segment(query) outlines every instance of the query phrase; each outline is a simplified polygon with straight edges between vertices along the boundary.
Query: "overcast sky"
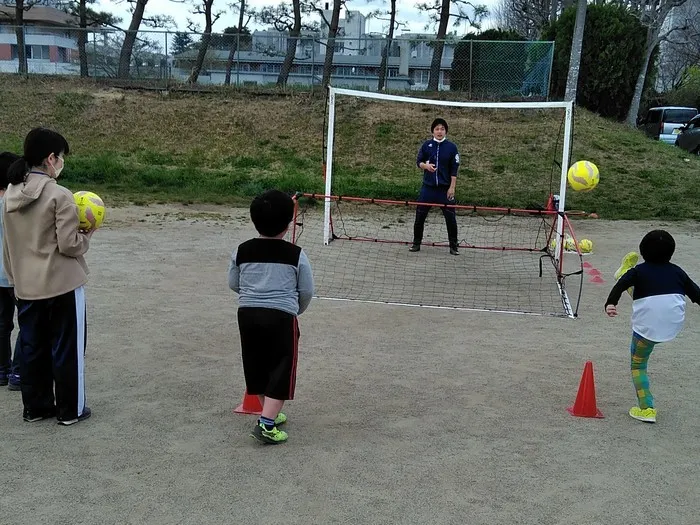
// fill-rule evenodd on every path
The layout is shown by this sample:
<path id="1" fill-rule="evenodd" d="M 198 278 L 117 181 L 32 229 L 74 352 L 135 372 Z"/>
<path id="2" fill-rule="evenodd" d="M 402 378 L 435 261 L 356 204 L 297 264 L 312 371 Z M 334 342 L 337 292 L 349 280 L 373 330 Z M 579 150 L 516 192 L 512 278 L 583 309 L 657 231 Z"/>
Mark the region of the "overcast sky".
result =
<path id="1" fill-rule="evenodd" d="M 165 14 L 172 16 L 175 20 L 179 30 L 186 30 L 188 17 L 203 26 L 202 15 L 195 16 L 190 13 L 192 2 L 175 2 L 171 0 L 149 0 L 146 9 L 146 16 Z M 398 19 L 408 23 L 408 29 L 402 32 L 425 32 L 425 26 L 428 21 L 426 16 L 415 8 L 416 0 L 397 0 Z M 128 3 L 124 1 L 110 0 L 97 0 L 96 9 L 110 12 L 122 18 L 121 27 L 127 27 L 131 16 L 128 10 Z M 228 7 L 232 3 L 239 3 L 235 0 L 216 0 L 214 6 L 220 10 L 225 8 L 225 12 L 214 26 L 214 31 L 222 31 L 226 28 L 237 24 L 238 16 Z M 381 1 L 354 0 L 348 0 L 348 9 L 360 11 L 366 14 L 383 6 Z M 248 0 L 248 6 L 257 8 L 268 5 L 277 5 L 280 0 Z M 367 32 L 381 32 L 385 23 L 378 20 L 369 20 L 367 27 Z M 477 0 L 473 3 L 484 4 L 491 10 L 499 0 Z M 450 31 L 456 29 L 459 35 L 468 31 L 463 23 L 459 28 L 450 28 Z M 252 28 L 264 28 L 250 21 Z"/>

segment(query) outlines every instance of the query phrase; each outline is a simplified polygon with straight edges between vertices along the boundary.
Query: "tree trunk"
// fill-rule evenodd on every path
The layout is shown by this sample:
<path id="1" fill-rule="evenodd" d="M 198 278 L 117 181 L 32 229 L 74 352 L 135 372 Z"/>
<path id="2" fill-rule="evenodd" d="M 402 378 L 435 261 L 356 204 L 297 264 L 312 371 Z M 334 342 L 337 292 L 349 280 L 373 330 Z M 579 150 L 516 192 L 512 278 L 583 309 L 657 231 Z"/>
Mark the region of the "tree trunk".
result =
<path id="1" fill-rule="evenodd" d="M 646 79 L 649 63 L 654 50 L 658 44 L 658 36 L 659 30 L 653 27 L 649 27 L 647 31 L 647 41 L 644 60 L 640 70 L 633 95 L 625 122 L 630 127 L 635 128 L 637 124 L 637 118 Z"/>
<path id="2" fill-rule="evenodd" d="M 187 80 L 188 83 L 196 83 L 204 62 L 211 38 L 212 26 L 212 10 L 213 0 L 205 0 L 205 29 L 201 39 L 198 53 L 195 64 Z"/>
<path id="3" fill-rule="evenodd" d="M 580 68 L 587 8 L 587 0 L 578 0 L 576 18 L 571 50 L 565 94 L 565 101 L 571 101 L 576 102 L 577 88 Z"/>
<path id="4" fill-rule="evenodd" d="M 86 49 L 88 37 L 87 32 L 87 15 L 86 0 L 80 0 L 79 5 L 79 30 L 77 42 L 79 54 L 80 68 L 80 76 L 84 78 L 89 76 L 87 51 Z"/>
<path id="5" fill-rule="evenodd" d="M 428 91 L 438 91 L 441 68 L 441 63 L 449 19 L 450 0 L 442 0 L 442 4 L 439 24 L 433 51 L 428 86 Z"/>
<path id="6" fill-rule="evenodd" d="M 125 35 L 120 54 L 118 70 L 117 74 L 118 78 L 129 78 L 130 74 L 130 68 L 133 49 L 137 36 L 137 32 L 142 21 L 146 5 L 149 0 L 137 0 L 129 27 Z"/>
<path id="7" fill-rule="evenodd" d="M 334 0 L 333 7 L 332 16 L 329 28 L 324 61 L 324 65 L 322 81 L 322 85 L 324 89 L 329 86 L 332 72 L 334 51 L 335 49 L 335 40 L 338 30 L 341 6 L 341 0 Z"/>
<path id="8" fill-rule="evenodd" d="M 28 67 L 24 34 L 24 21 L 23 17 L 24 13 L 24 0 L 16 0 L 15 11 L 15 21 L 16 27 L 15 31 L 16 35 L 18 60 L 19 65 L 18 68 L 18 73 L 25 76 L 28 72 Z"/>
<path id="9" fill-rule="evenodd" d="M 294 24 L 290 31 L 287 41 L 287 51 L 276 84 L 279 87 L 284 87 L 287 83 L 289 74 L 292 68 L 296 53 L 298 43 L 301 33 L 301 11 L 300 0 L 293 0 Z"/>
<path id="10" fill-rule="evenodd" d="M 388 59 L 393 39 L 396 13 L 396 0 L 391 0 L 390 20 L 389 25 L 389 31 L 386 44 L 382 52 L 382 56 L 380 65 L 378 87 L 378 91 L 382 91 L 385 90 L 386 83 Z"/>
<path id="11" fill-rule="evenodd" d="M 550 8 L 549 19 L 550 23 L 554 23 L 557 19 L 557 15 L 559 0 L 550 0 Z"/>
<path id="12" fill-rule="evenodd" d="M 229 54 L 227 59 L 226 72 L 224 84 L 228 86 L 231 81 L 231 74 L 236 52 L 238 49 L 240 39 L 243 27 L 244 14 L 245 10 L 245 0 L 241 0 L 239 11 L 239 19 L 237 29 L 237 34 L 232 42 L 229 50 Z"/>

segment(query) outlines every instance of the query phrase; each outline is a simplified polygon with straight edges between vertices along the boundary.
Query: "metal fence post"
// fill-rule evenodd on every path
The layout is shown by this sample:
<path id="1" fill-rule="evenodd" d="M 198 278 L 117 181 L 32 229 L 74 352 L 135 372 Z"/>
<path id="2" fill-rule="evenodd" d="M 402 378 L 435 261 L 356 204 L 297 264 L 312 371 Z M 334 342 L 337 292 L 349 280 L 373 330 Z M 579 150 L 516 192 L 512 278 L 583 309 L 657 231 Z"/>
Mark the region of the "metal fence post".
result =
<path id="1" fill-rule="evenodd" d="M 472 96 L 472 82 L 473 60 L 473 40 L 470 40 L 469 61 L 468 84 L 468 99 L 471 100 Z"/>
<path id="2" fill-rule="evenodd" d="M 240 38 L 241 34 L 240 29 L 236 34 L 237 43 L 236 48 L 236 87 L 239 88 L 240 86 Z"/>
<path id="3" fill-rule="evenodd" d="M 547 91 L 546 96 L 546 101 L 549 101 L 552 86 L 552 76 L 554 56 L 554 42 L 550 42 L 550 65 L 548 73 Z"/>
<path id="4" fill-rule="evenodd" d="M 169 31 L 166 30 L 164 33 L 165 67 L 165 85 L 167 88 L 169 76 L 169 66 L 168 43 L 168 37 Z M 163 76 L 163 72 L 161 72 L 161 79 Z"/>

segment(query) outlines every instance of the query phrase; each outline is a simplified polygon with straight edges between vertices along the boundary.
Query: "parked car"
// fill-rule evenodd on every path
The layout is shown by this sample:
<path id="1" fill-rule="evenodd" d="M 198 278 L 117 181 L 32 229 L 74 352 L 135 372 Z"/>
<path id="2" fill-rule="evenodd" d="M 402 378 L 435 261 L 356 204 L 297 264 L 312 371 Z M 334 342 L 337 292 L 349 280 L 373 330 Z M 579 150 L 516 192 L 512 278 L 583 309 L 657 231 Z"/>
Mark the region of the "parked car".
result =
<path id="1" fill-rule="evenodd" d="M 698 114 L 697 108 L 683 107 L 655 107 L 648 110 L 646 117 L 640 121 L 640 127 L 651 138 L 665 142 L 669 144 L 675 144 L 677 136 L 680 132 L 680 128 L 686 124 Z"/>
<path id="2" fill-rule="evenodd" d="M 698 115 L 680 129 L 680 131 L 676 138 L 675 145 L 691 153 L 698 155 L 700 155 L 700 115 Z"/>

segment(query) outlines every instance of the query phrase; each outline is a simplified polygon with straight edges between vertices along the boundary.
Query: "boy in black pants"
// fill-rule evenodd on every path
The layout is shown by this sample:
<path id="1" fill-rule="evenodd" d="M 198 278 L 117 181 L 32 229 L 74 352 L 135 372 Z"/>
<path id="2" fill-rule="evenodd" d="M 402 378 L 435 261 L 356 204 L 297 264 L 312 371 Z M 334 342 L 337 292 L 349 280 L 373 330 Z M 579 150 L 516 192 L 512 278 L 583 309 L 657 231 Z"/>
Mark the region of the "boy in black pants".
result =
<path id="1" fill-rule="evenodd" d="M 17 338 L 13 357 L 11 342 L 11 333 L 14 328 L 14 316 L 16 301 L 13 288 L 4 269 L 0 257 L 0 386 L 8 386 L 8 390 L 20 391 L 19 358 L 20 338 Z M 8 152 L 2 152 L 0 156 L 0 246 L 2 245 L 4 230 L 2 219 L 2 213 L 4 205 L 4 194 L 8 184 L 7 173 L 10 166 L 19 159 L 18 155 Z"/>
<path id="2" fill-rule="evenodd" d="M 277 429 L 288 420 L 281 410 L 285 401 L 294 399 L 299 332 L 297 317 L 307 309 L 314 292 L 312 272 L 307 256 L 301 248 L 283 239 L 293 218 L 294 202 L 286 193 L 270 190 L 255 198 L 250 207 L 251 219 L 260 236 L 243 243 L 233 252 L 228 271 L 229 287 L 239 295 L 238 321 L 241 341 L 243 366 L 247 393 L 259 396 L 263 411 L 250 436 L 267 445 L 287 441 L 287 433 Z"/>

